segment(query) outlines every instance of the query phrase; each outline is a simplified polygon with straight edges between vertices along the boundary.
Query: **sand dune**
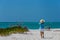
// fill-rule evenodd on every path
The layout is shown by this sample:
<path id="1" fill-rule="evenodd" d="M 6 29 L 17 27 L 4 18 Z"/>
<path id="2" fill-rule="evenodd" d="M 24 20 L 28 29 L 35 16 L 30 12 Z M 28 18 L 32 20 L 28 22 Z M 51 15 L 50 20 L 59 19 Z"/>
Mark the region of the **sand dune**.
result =
<path id="1" fill-rule="evenodd" d="M 17 34 L 19 33 L 15 34 L 11 34 L 10 36 L 5 36 L 1 37 L 0 35 L 0 40 L 60 40 L 60 31 L 59 31 L 56 29 L 51 29 L 51 31 L 46 31 L 45 29 L 44 33 L 45 31 L 44 35 L 45 33 L 44 38 L 41 39 L 40 37 L 40 33 L 39 30 L 31 30 L 28 32 L 26 33 L 28 34 Z M 60 29 L 59 28 L 59 30 L 60 30 Z M 56 30 L 57 30 L 57 31 L 56 32 Z"/>

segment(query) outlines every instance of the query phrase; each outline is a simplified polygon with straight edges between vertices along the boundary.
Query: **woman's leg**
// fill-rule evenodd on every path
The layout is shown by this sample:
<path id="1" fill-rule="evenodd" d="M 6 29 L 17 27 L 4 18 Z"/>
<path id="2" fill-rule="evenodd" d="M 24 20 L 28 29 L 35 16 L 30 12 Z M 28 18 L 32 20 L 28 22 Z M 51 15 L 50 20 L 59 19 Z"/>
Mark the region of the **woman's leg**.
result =
<path id="1" fill-rule="evenodd" d="M 44 32 L 40 32 L 41 38 L 44 38 Z"/>
<path id="2" fill-rule="evenodd" d="M 42 38 L 44 38 L 44 32 L 42 32 Z"/>

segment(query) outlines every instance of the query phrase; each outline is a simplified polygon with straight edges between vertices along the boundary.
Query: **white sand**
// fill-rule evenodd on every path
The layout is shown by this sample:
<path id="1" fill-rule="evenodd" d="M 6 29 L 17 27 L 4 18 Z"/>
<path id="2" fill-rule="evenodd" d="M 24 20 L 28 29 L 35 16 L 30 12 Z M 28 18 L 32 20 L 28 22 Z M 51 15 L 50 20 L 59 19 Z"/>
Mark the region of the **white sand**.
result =
<path id="1" fill-rule="evenodd" d="M 55 29 L 51 29 L 51 31 L 45 31 L 47 30 L 44 31 L 45 33 L 44 37 L 46 38 L 41 39 L 40 36 L 40 31 L 38 30 L 29 30 L 31 31 L 26 33 L 28 34 L 13 34 L 9 36 L 1 37 L 0 35 L 0 40 L 60 40 L 60 30 L 59 32 L 60 28 L 59 30 Z M 57 31 L 56 32 L 56 30 L 57 30 Z"/>

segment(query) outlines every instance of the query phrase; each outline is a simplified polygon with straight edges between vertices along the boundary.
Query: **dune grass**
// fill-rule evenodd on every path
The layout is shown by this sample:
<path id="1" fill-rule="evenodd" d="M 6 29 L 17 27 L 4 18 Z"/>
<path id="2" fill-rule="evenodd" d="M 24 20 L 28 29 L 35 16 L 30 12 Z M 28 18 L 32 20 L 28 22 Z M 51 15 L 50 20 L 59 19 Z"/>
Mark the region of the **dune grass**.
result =
<path id="1" fill-rule="evenodd" d="M 13 26 L 13 27 L 2 29 L 1 27 L 0 32 L 0 36 L 7 36 L 13 34 L 19 33 L 23 33 L 28 31 L 27 27 L 24 27 L 24 28 L 21 26 Z"/>

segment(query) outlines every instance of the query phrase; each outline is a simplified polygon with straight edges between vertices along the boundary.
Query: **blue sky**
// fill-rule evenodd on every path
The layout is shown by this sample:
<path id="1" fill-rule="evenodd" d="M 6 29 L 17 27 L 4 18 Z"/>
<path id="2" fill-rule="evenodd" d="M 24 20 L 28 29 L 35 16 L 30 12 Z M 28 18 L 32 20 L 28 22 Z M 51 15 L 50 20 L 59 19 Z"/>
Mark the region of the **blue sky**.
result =
<path id="1" fill-rule="evenodd" d="M 15 21 L 23 22 L 21 21 L 25 22 L 37 22 L 42 18 L 49 22 L 60 22 L 60 1 L 58 0 L 0 0 L 0 22 L 17 22 Z"/>

